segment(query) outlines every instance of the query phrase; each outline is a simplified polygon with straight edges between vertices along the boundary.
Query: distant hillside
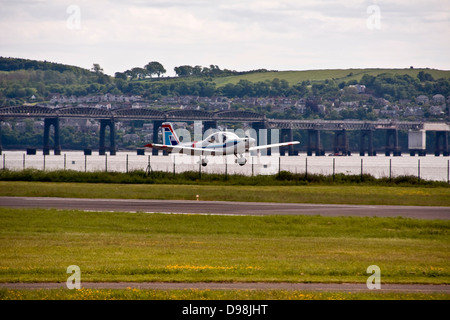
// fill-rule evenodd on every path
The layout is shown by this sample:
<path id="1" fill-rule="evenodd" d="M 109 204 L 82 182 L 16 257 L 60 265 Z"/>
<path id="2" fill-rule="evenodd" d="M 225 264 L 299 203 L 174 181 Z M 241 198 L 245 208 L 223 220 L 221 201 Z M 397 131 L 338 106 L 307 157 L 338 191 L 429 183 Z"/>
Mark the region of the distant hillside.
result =
<path id="1" fill-rule="evenodd" d="M 13 105 L 18 105 L 28 102 L 41 102 L 46 100 L 50 94 L 57 93 L 61 94 L 82 96 L 91 93 L 96 93 L 107 92 L 108 88 L 107 85 L 114 79 L 100 72 L 96 73 L 79 67 L 56 63 L 24 59 L 0 57 L 0 105 L 4 106 Z"/>
<path id="2" fill-rule="evenodd" d="M 49 70 L 63 72 L 69 71 L 78 74 L 88 75 L 92 73 L 89 70 L 79 67 L 45 61 L 41 61 L 25 59 L 18 58 L 0 57 L 0 71 L 6 71 L 29 70 L 38 70 L 47 71 Z"/>
<path id="3" fill-rule="evenodd" d="M 410 104 L 410 108 L 417 108 L 416 98 L 422 95 L 426 96 L 425 106 L 419 110 L 423 117 L 436 114 L 450 115 L 447 100 L 450 95 L 450 71 L 431 69 L 380 69 L 375 68 L 359 69 L 340 69 L 293 71 L 270 71 L 263 69 L 248 71 L 221 70 L 218 66 L 202 67 L 198 66 L 194 67 L 184 66 L 191 71 L 183 76 L 152 78 L 140 68 L 131 68 L 131 74 L 116 72 L 116 78 L 105 75 L 99 65 L 94 65 L 93 71 L 78 67 L 44 61 L 0 57 L 0 106 L 19 105 L 25 103 L 48 103 L 54 95 L 83 97 L 90 95 L 100 95 L 108 93 L 114 95 L 140 95 L 144 101 L 152 104 L 156 101 L 163 101 L 162 97 L 194 96 L 207 97 L 218 96 L 230 99 L 241 98 L 289 97 L 296 101 L 301 98 L 307 102 L 307 108 L 311 113 L 298 115 L 302 117 L 316 116 L 321 108 L 327 108 L 330 114 L 340 102 L 346 103 L 353 102 L 358 106 L 367 106 L 380 108 L 376 99 L 382 98 L 392 103 Z M 339 116 L 346 118 L 362 118 L 366 116 L 345 114 Z M 258 112 L 270 112 L 263 105 Z M 253 105 L 241 105 L 240 108 L 251 109 Z M 364 86 L 364 90 L 353 88 L 357 84 Z M 431 109 L 432 103 L 443 107 Z M 436 94 L 435 101 L 431 101 Z"/>
<path id="4" fill-rule="evenodd" d="M 337 69 L 317 70 L 295 71 L 282 71 L 276 72 L 254 73 L 235 76 L 219 77 L 212 79 L 218 87 L 224 86 L 227 84 L 236 84 L 241 80 L 247 80 L 253 82 L 258 82 L 267 80 L 271 81 L 276 78 L 280 80 L 285 80 L 291 85 L 297 84 L 303 81 L 319 81 L 330 80 L 332 79 L 338 82 L 343 81 L 349 81 L 353 80 L 360 81 L 364 74 L 375 76 L 387 73 L 398 75 L 408 75 L 414 78 L 416 78 L 419 72 L 423 71 L 432 75 L 434 79 L 439 79 L 441 78 L 450 79 L 450 70 L 422 69 L 409 69 Z"/>

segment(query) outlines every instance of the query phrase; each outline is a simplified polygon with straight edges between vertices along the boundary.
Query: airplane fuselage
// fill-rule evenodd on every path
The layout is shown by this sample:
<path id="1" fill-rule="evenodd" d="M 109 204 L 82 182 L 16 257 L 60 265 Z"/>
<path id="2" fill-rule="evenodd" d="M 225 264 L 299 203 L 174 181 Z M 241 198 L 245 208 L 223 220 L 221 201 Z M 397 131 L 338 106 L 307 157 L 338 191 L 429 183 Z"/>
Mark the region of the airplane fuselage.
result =
<path id="1" fill-rule="evenodd" d="M 250 143 L 249 138 L 241 138 L 237 139 L 233 139 L 221 143 L 209 142 L 206 140 L 202 141 L 184 145 L 185 146 L 189 146 L 193 148 L 200 148 L 206 150 L 214 150 L 216 155 L 228 155 L 239 154 L 243 153 L 248 152 L 250 147 Z"/>
<path id="2" fill-rule="evenodd" d="M 163 123 L 162 127 L 163 135 L 163 144 L 150 144 L 144 145 L 147 147 L 165 151 L 171 153 L 171 152 L 176 153 L 187 154 L 193 156 L 198 155 L 202 156 L 201 163 L 204 167 L 207 163 L 206 157 L 210 155 L 212 156 L 221 155 L 236 155 L 236 163 L 242 166 L 247 162 L 244 154 L 250 151 L 258 151 L 264 149 L 290 145 L 299 143 L 298 141 L 294 141 L 260 146 L 255 146 L 256 139 L 248 137 L 242 138 L 232 132 L 222 131 L 216 132 L 208 136 L 206 139 L 199 142 L 187 143 L 181 143 L 172 127 L 171 123 Z"/>

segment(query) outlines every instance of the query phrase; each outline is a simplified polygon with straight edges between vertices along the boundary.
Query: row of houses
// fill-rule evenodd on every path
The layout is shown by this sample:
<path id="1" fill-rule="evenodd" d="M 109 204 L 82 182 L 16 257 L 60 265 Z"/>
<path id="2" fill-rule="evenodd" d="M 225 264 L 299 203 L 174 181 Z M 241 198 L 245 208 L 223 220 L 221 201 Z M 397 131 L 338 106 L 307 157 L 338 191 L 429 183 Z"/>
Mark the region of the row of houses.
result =
<path id="1" fill-rule="evenodd" d="M 104 95 L 92 95 L 77 97 L 76 96 L 52 95 L 49 106 L 57 108 L 65 106 L 69 104 L 76 104 L 80 107 L 92 107 L 104 109 L 131 108 L 161 107 L 170 106 L 182 109 L 204 109 L 227 110 L 231 109 L 231 105 L 256 106 L 264 107 L 268 106 L 275 107 L 276 110 L 282 111 L 287 108 L 296 107 L 302 110 L 305 108 L 306 99 L 296 99 L 280 97 L 268 98 L 238 98 L 230 99 L 225 97 L 215 96 L 211 97 L 189 96 L 163 97 L 158 101 L 146 101 L 140 96 L 128 96 L 120 95 L 106 94 Z"/>
<path id="2" fill-rule="evenodd" d="M 229 106 L 232 104 L 238 104 L 252 106 L 275 106 L 288 107 L 297 106 L 305 103 L 305 99 L 296 99 L 281 97 L 272 97 L 260 98 L 254 97 L 236 98 L 230 99 L 225 97 L 217 96 L 210 97 L 188 96 L 180 96 L 178 97 L 163 97 L 160 102 L 164 104 L 175 105 L 204 104 L 212 106 L 220 106 L 224 105 Z"/>
<path id="3" fill-rule="evenodd" d="M 63 107 L 69 104 L 76 104 L 80 107 L 92 107 L 104 109 L 133 108 L 144 108 L 148 107 L 159 108 L 164 108 L 168 106 L 178 109 L 211 110 L 229 110 L 233 106 L 264 107 L 271 106 L 271 111 L 280 112 L 285 112 L 286 110 L 299 114 L 304 114 L 309 110 L 306 106 L 306 99 L 302 98 L 298 99 L 282 97 L 271 97 L 259 98 L 251 97 L 230 99 L 225 97 L 218 96 L 208 97 L 192 96 L 164 97 L 157 101 L 145 101 L 139 96 L 128 96 L 108 94 L 95 96 L 77 97 L 53 96 L 51 101 L 54 104 L 46 106 L 59 107 Z M 418 119 L 424 117 L 425 113 L 432 116 L 448 116 L 447 101 L 450 106 L 450 96 L 447 100 L 442 94 L 436 94 L 429 98 L 425 95 L 421 95 L 413 99 L 407 99 L 400 101 L 396 104 L 392 104 L 388 101 L 382 98 L 374 99 L 374 112 L 384 117 L 390 117 L 394 118 L 403 117 L 414 117 Z M 339 113 L 345 110 L 355 110 L 361 107 L 368 107 L 367 102 L 359 101 L 341 101 L 339 99 L 332 101 L 325 101 L 316 106 L 315 112 L 326 115 L 327 111 L 333 110 Z M 360 87 L 355 89 L 363 91 L 365 87 Z"/>
<path id="4" fill-rule="evenodd" d="M 118 95 L 107 93 L 106 94 L 94 95 L 80 96 L 78 97 L 73 95 L 68 97 L 64 95 L 56 94 L 51 95 L 50 102 L 51 104 L 74 103 L 91 103 L 89 104 L 96 103 L 102 103 L 106 102 L 115 103 L 113 102 L 122 103 L 128 103 L 139 102 L 144 101 L 142 97 L 138 95 Z"/>
<path id="5" fill-rule="evenodd" d="M 378 111 L 380 114 L 389 117 L 396 118 L 400 116 L 407 117 L 423 118 L 426 111 L 429 115 L 438 117 L 445 116 L 446 112 L 450 112 L 447 110 L 445 105 L 436 105 L 425 108 L 422 106 L 408 106 L 404 107 L 397 105 L 387 106 Z"/>
<path id="6" fill-rule="evenodd" d="M 297 99 L 286 97 L 266 97 L 262 98 L 252 97 L 238 98 L 230 99 L 226 97 L 219 96 L 205 97 L 185 95 L 187 96 L 172 96 L 162 97 L 160 101 L 156 101 L 157 104 L 176 105 L 186 105 L 204 104 L 210 106 L 228 107 L 232 104 L 237 104 L 253 106 L 257 106 L 294 107 L 304 105 L 306 102 L 304 98 Z M 130 107 L 145 107 L 154 102 L 146 101 L 141 95 L 118 95 L 107 93 L 105 94 L 81 96 L 68 96 L 57 94 L 53 94 L 50 99 L 50 104 L 65 104 L 76 103 L 81 104 L 85 103 L 90 104 L 98 103 L 102 105 L 105 103 L 131 103 Z M 436 94 L 430 98 L 425 95 L 421 95 L 415 98 L 415 102 L 420 105 L 423 104 L 442 105 L 450 102 L 450 96 L 447 100 L 442 94 Z M 366 87 L 362 85 L 352 85 L 357 89 L 358 93 L 364 93 Z M 352 101 L 348 102 L 349 106 L 358 102 Z M 408 99 L 402 102 L 410 102 Z"/>

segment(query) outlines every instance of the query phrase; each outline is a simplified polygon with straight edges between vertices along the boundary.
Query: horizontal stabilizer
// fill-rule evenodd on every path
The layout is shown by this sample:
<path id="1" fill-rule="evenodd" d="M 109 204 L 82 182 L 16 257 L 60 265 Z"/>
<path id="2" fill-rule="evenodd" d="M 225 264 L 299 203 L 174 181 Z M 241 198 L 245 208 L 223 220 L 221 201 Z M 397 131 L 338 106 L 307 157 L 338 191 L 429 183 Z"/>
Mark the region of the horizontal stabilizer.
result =
<path id="1" fill-rule="evenodd" d="M 175 146 L 164 145 L 158 144 L 148 144 L 144 146 L 150 148 L 151 148 L 159 150 L 164 150 L 170 153 L 177 153 L 189 155 L 210 155 L 214 156 L 222 153 L 218 152 L 218 150 L 205 149 L 201 148 L 196 148 L 184 146 L 177 145 Z"/>

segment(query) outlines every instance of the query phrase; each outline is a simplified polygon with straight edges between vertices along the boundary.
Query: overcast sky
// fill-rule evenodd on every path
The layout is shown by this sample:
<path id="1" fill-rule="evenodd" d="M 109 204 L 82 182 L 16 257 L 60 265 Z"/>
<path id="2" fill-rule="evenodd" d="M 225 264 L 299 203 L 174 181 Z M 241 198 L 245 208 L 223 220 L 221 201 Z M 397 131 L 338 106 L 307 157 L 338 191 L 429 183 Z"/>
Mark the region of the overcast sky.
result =
<path id="1" fill-rule="evenodd" d="M 241 71 L 261 68 L 281 70 L 299 70 L 370 67 L 393 68 L 425 67 L 450 70 L 450 0 L 444 0 L 361 0 L 345 1 L 323 0 L 136 0 L 0 0 L 0 56 L 44 60 L 74 65 L 90 69 L 93 63 L 99 63 L 106 73 L 112 75 L 116 72 L 143 66 L 153 60 L 163 64 L 169 75 L 174 75 L 173 68 L 184 64 L 207 66 L 213 64 L 223 68 Z"/>

